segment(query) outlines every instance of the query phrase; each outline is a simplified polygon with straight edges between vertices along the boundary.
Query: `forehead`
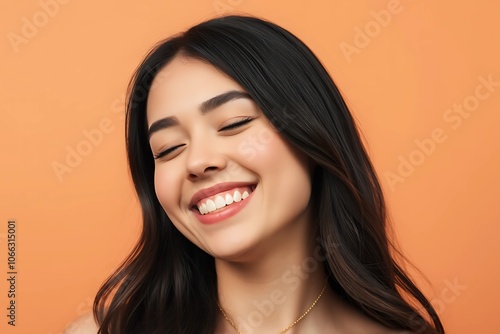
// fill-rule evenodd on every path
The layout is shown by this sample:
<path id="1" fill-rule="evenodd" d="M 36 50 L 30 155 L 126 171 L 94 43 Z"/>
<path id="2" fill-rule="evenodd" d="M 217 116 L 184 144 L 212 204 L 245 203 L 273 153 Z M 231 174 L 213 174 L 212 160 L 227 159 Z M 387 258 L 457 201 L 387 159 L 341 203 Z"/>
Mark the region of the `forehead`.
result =
<path id="1" fill-rule="evenodd" d="M 195 110 L 198 108 L 201 103 L 217 95 L 232 89 L 240 90 L 244 90 L 241 86 L 213 66 L 199 60 L 182 56 L 177 56 L 159 71 L 152 83 L 147 102 L 147 116 L 149 124 L 162 117 L 176 115 L 180 113 Z"/>

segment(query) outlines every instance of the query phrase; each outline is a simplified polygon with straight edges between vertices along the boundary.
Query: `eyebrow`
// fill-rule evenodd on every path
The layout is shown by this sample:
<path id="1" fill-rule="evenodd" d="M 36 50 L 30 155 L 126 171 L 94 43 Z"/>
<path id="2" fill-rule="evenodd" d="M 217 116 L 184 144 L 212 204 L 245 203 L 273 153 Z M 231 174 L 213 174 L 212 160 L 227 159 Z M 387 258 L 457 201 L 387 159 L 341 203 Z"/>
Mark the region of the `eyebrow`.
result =
<path id="1" fill-rule="evenodd" d="M 209 112 L 232 100 L 243 98 L 250 99 L 252 100 L 251 96 L 246 92 L 234 90 L 231 90 L 211 98 L 201 103 L 199 107 L 200 113 L 203 115 Z M 175 116 L 169 116 L 158 120 L 152 123 L 148 130 L 148 138 L 150 138 L 154 133 L 172 126 L 180 124 Z"/>

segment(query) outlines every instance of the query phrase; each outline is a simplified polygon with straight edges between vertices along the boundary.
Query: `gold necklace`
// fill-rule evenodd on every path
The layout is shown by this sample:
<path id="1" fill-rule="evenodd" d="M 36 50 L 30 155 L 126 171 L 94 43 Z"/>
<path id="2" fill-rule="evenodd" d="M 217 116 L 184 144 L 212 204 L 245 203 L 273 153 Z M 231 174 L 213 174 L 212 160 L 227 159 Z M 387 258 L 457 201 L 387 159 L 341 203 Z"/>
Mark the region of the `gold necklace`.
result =
<path id="1" fill-rule="evenodd" d="M 300 321 L 312 310 L 323 294 L 328 282 L 327 279 L 319 295 L 318 296 L 307 310 L 299 318 L 279 332 L 281 334 L 286 332 L 294 326 Z M 235 324 L 227 315 L 218 302 L 217 303 L 217 304 L 223 316 L 230 325 L 235 329 L 238 334 L 242 334 Z"/>

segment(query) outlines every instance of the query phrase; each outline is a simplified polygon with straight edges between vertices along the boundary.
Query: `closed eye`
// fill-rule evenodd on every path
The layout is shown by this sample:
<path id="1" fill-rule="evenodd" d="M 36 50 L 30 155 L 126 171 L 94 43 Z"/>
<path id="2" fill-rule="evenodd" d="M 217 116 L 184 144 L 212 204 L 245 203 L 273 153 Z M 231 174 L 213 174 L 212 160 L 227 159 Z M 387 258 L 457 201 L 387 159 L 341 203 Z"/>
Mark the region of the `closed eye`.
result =
<path id="1" fill-rule="evenodd" d="M 181 145 L 174 146 L 167 149 L 161 152 L 156 155 L 154 155 L 154 159 L 156 160 L 161 158 L 171 153 L 176 150 L 176 149 L 186 145 L 187 144 L 179 144 Z"/>
<path id="2" fill-rule="evenodd" d="M 228 125 L 221 128 L 219 131 L 229 131 L 241 127 L 255 119 L 257 117 L 246 117 L 241 120 Z M 177 149 L 186 145 L 187 144 L 181 144 L 169 148 L 155 155 L 154 154 L 154 159 L 157 160 L 173 152 Z"/>
<path id="3" fill-rule="evenodd" d="M 246 118 L 223 127 L 218 131 L 227 131 L 235 129 L 244 125 L 256 118 L 254 117 L 246 117 Z"/>

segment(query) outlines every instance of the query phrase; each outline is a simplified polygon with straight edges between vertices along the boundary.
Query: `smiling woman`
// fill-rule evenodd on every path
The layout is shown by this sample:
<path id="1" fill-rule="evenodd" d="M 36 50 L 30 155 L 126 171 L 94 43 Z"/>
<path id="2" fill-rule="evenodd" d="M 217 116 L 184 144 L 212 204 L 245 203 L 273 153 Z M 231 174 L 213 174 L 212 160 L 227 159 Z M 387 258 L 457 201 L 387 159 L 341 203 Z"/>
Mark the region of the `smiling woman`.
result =
<path id="1" fill-rule="evenodd" d="M 228 16 L 198 24 L 184 33 L 161 42 L 146 57 L 135 73 L 130 86 L 127 114 L 127 150 L 131 173 L 142 208 L 143 228 L 140 241 L 123 265 L 105 282 L 96 296 L 94 311 L 100 333 L 203 333 L 445 333 L 440 321 L 432 306 L 391 256 L 393 249 L 386 235 L 386 214 L 383 194 L 352 117 L 332 79 L 312 52 L 295 36 L 275 24 L 254 17 Z"/>
<path id="2" fill-rule="evenodd" d="M 160 83 L 153 82 L 155 89 L 150 91 L 147 106 L 151 150 L 155 159 L 155 187 L 157 198 L 170 220 L 181 233 L 202 250 L 219 260 L 252 262 L 265 257 L 279 238 L 291 242 L 294 238 L 299 245 L 305 242 L 312 236 L 308 203 L 311 191 L 310 180 L 312 170 L 308 165 L 308 159 L 290 146 L 274 131 L 273 126 L 250 96 L 240 85 L 205 62 L 180 54 L 159 71 L 158 77 L 169 77 Z M 265 132 L 269 139 L 251 159 L 241 147 L 244 142 Z M 221 273 L 222 268 L 217 271 L 220 279 L 224 277 Z M 281 251 L 288 252 L 285 247 Z"/>

